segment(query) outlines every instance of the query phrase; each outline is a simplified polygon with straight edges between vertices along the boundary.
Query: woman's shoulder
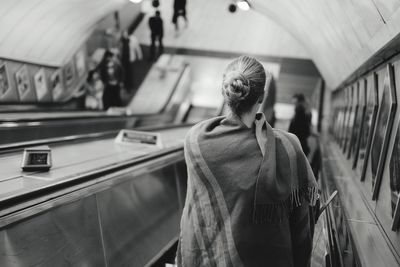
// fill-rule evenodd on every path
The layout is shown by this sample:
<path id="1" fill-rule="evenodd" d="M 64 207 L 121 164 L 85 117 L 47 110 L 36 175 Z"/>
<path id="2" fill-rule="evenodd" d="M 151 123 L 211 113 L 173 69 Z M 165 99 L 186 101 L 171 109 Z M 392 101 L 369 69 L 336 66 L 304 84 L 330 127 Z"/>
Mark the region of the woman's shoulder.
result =
<path id="1" fill-rule="evenodd" d="M 219 117 L 215 117 L 201 121 L 192 126 L 188 131 L 185 139 L 187 140 L 193 136 L 194 135 L 199 135 L 199 134 L 211 131 L 214 128 L 219 125 L 221 121 L 226 117 L 224 116 L 217 116 Z"/>
<path id="2" fill-rule="evenodd" d="M 296 135 L 287 131 L 281 129 L 275 128 L 273 128 L 274 133 L 277 138 L 281 138 L 284 137 L 294 139 L 298 139 Z"/>
<path id="3" fill-rule="evenodd" d="M 274 128 L 274 134 L 276 138 L 277 139 L 278 139 L 280 144 L 284 145 L 285 144 L 290 144 L 294 147 L 297 152 L 302 151 L 301 145 L 299 140 L 297 136 L 295 134 L 279 129 Z"/>

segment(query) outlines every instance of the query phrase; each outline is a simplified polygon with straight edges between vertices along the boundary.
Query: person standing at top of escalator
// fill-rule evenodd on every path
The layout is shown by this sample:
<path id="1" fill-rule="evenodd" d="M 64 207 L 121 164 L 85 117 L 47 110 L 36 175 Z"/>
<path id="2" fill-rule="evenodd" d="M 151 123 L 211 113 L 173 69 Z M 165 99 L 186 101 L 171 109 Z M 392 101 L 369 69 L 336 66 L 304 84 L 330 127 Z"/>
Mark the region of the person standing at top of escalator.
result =
<path id="1" fill-rule="evenodd" d="M 123 70 L 119 62 L 111 51 L 107 50 L 104 55 L 103 59 L 100 65 L 101 78 L 104 84 L 103 102 L 103 106 L 106 111 L 109 107 L 116 106 L 122 106 L 122 101 L 120 95 L 121 88 L 123 87 L 123 76 L 124 78 Z"/>
<path id="2" fill-rule="evenodd" d="M 162 20 L 160 11 L 157 10 L 154 16 L 150 17 L 148 22 L 150 30 L 151 30 L 151 39 L 150 56 L 150 60 L 154 60 L 155 58 L 155 44 L 157 40 L 158 42 L 158 53 L 161 54 L 163 53 L 163 44 L 162 42 L 164 30 L 163 29 L 163 20 Z"/>
<path id="3" fill-rule="evenodd" d="M 309 148 L 307 142 L 307 138 L 309 137 L 310 133 L 311 116 L 310 112 L 306 108 L 306 103 L 305 98 L 303 94 L 294 95 L 295 103 L 295 114 L 292 120 L 291 120 L 288 132 L 295 134 L 298 138 L 302 147 L 304 153 L 308 156 Z"/>
<path id="4" fill-rule="evenodd" d="M 172 22 L 175 26 L 176 31 L 180 30 L 179 29 L 178 21 L 178 17 L 181 16 L 184 18 L 186 24 L 185 24 L 186 26 L 188 22 L 186 14 L 186 0 L 174 0 L 174 4 L 173 8 L 174 12 L 173 15 Z"/>

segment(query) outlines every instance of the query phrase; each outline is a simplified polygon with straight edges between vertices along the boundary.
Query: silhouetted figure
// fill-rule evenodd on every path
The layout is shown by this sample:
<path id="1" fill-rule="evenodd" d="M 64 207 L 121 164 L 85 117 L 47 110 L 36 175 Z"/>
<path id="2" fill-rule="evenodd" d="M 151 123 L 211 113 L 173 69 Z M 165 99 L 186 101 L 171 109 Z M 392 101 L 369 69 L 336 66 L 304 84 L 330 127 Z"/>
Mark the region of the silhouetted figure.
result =
<path id="1" fill-rule="evenodd" d="M 179 29 L 178 22 L 178 17 L 181 16 L 184 18 L 186 24 L 187 24 L 186 9 L 186 0 L 175 0 L 174 3 L 174 11 L 173 15 L 172 22 L 175 26 L 176 31 L 177 30 Z"/>
<path id="2" fill-rule="evenodd" d="M 121 106 L 122 102 L 121 100 L 120 93 L 122 85 L 123 77 L 124 77 L 123 72 L 121 65 L 115 56 L 111 51 L 107 50 L 104 55 L 102 62 L 100 64 L 100 70 L 101 78 L 103 82 L 104 86 L 103 101 L 103 106 L 106 111 L 109 107 L 116 106 Z"/>
<path id="3" fill-rule="evenodd" d="M 121 57 L 121 63 L 125 74 L 124 77 L 124 84 L 129 88 L 131 84 L 131 74 L 132 74 L 130 62 L 130 39 L 127 31 L 124 31 L 121 36 L 121 49 L 120 53 Z"/>
<path id="4" fill-rule="evenodd" d="M 307 112 L 306 107 L 305 99 L 303 94 L 293 96 L 296 99 L 295 114 L 293 118 L 290 123 L 288 131 L 294 134 L 298 137 L 304 152 L 307 156 L 309 152 L 309 148 L 307 143 L 307 139 L 310 135 L 310 131 L 311 117 L 309 112 Z"/>
<path id="5" fill-rule="evenodd" d="M 163 51 L 163 46 L 162 42 L 163 34 L 163 21 L 160 14 L 160 11 L 156 11 L 154 16 L 150 17 L 149 20 L 149 25 L 151 32 L 151 43 L 150 54 L 150 58 L 152 61 L 155 57 L 155 44 L 157 40 L 159 45 L 158 49 L 158 53 L 161 54 Z"/>

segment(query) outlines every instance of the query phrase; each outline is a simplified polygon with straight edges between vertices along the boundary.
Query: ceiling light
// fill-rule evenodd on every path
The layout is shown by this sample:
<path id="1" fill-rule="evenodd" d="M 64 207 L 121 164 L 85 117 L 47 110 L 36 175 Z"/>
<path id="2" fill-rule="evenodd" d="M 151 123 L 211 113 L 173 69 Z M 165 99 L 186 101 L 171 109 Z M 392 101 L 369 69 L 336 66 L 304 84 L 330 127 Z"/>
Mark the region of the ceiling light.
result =
<path id="1" fill-rule="evenodd" d="M 141 0 L 129 0 L 130 2 L 135 3 L 140 3 L 143 1 Z"/>
<path id="2" fill-rule="evenodd" d="M 230 4 L 228 8 L 229 12 L 233 13 L 236 12 L 237 7 L 236 4 L 232 3 L 233 4 Z"/>
<path id="3" fill-rule="evenodd" d="M 237 7 L 238 5 L 239 9 L 246 11 L 250 10 L 250 3 L 249 5 L 248 1 L 244 0 L 239 1 L 237 3 Z"/>

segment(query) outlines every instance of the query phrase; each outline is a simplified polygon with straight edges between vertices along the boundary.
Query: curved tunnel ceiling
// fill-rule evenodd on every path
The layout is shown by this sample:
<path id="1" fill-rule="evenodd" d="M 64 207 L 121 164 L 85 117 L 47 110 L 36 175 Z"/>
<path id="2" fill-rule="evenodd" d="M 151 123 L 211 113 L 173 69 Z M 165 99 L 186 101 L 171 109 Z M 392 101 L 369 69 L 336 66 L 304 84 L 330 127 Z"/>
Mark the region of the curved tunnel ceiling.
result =
<path id="1" fill-rule="evenodd" d="M 254 11 L 259 12 L 276 21 L 304 45 L 330 88 L 335 88 L 379 50 L 400 32 L 400 0 L 349 0 L 345 1 L 331 0 L 295 0 L 251 0 Z"/>
<path id="2" fill-rule="evenodd" d="M 187 29 L 182 27 L 183 23 L 181 23 L 181 31 L 177 33 L 171 22 L 173 14 L 173 4 L 174 0 L 161 0 L 159 9 L 164 20 L 164 33 L 163 42 L 165 47 L 207 50 L 231 53 L 236 53 L 282 57 L 310 59 L 309 55 L 300 42 L 293 38 L 294 37 L 274 21 L 260 14 L 252 12 L 237 12 L 233 15 L 227 11 L 228 4 L 227 0 L 191 0 L 187 1 L 187 8 L 189 24 Z M 147 23 L 148 17 L 153 15 L 154 11 L 150 4 L 151 0 L 148 0 L 143 3 L 143 9 L 145 9 L 147 16 L 135 32 L 135 34 L 142 44 L 150 45 L 149 31 Z"/>
<path id="3" fill-rule="evenodd" d="M 82 43 L 93 31 L 98 21 L 108 14 L 119 8 L 129 2 L 126 0 L 17 0 L 0 0 L 0 58 L 4 58 L 53 66 L 60 66 L 65 63 Z"/>

